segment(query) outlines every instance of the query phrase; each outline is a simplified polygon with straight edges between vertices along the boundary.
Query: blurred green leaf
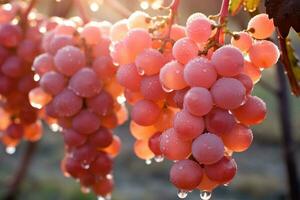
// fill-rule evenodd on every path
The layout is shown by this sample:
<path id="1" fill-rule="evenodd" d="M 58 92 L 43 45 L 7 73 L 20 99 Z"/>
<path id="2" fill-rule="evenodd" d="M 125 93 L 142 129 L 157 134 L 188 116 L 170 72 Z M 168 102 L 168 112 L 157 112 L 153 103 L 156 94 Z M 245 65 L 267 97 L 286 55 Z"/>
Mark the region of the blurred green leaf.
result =
<path id="1" fill-rule="evenodd" d="M 244 0 L 244 4 L 245 10 L 249 11 L 247 12 L 252 12 L 256 11 L 260 4 L 261 0 Z"/>
<path id="2" fill-rule="evenodd" d="M 292 69 L 295 76 L 298 81 L 300 81 L 300 65 L 298 56 L 297 56 L 295 51 L 294 48 L 293 48 L 290 40 L 287 40 L 286 44 L 287 44 L 288 57 L 291 64 Z"/>
<path id="3" fill-rule="evenodd" d="M 229 9 L 230 14 L 233 16 L 237 14 L 240 10 L 243 4 L 244 0 L 230 0 Z"/>

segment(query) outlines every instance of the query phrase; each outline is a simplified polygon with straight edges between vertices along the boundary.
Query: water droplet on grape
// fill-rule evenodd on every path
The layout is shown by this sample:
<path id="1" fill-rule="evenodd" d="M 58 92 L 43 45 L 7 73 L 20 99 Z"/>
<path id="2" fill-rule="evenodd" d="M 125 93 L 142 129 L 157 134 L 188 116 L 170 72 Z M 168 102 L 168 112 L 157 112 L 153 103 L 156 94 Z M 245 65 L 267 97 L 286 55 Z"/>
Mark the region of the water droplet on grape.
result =
<path id="1" fill-rule="evenodd" d="M 169 88 L 162 84 L 162 87 L 165 92 L 169 93 L 174 91 L 174 90 Z"/>
<path id="2" fill-rule="evenodd" d="M 11 146 L 8 146 L 6 149 L 6 153 L 10 155 L 14 154 L 16 152 L 16 148 Z"/>
<path id="3" fill-rule="evenodd" d="M 139 67 L 137 67 L 138 74 L 142 76 L 145 75 L 145 70 Z"/>
<path id="4" fill-rule="evenodd" d="M 90 188 L 82 186 L 81 189 L 82 193 L 86 194 L 90 193 L 91 189 L 90 191 Z"/>
<path id="5" fill-rule="evenodd" d="M 158 163 L 163 162 L 164 161 L 164 157 L 161 155 L 157 156 L 153 159 Z"/>
<path id="6" fill-rule="evenodd" d="M 227 187 L 228 187 L 230 183 L 228 182 L 229 183 L 225 183 L 224 186 Z"/>
<path id="7" fill-rule="evenodd" d="M 90 167 L 90 165 L 85 162 L 83 163 L 82 163 L 81 167 L 84 169 L 89 169 Z"/>
<path id="8" fill-rule="evenodd" d="M 110 180 L 113 179 L 113 175 L 112 174 L 108 174 L 107 173 L 106 178 Z"/>
<path id="9" fill-rule="evenodd" d="M 126 99 L 124 95 L 121 95 L 117 97 L 117 102 L 120 104 L 124 104 L 126 101 Z"/>
<path id="10" fill-rule="evenodd" d="M 35 74 L 34 77 L 34 81 L 38 82 L 40 79 L 40 78 L 39 74 Z"/>
<path id="11" fill-rule="evenodd" d="M 152 160 L 150 159 L 149 159 L 144 162 L 148 165 L 151 165 L 152 164 Z"/>
<path id="12" fill-rule="evenodd" d="M 56 132 L 58 132 L 62 130 L 62 129 L 58 124 L 54 123 L 50 125 L 50 127 L 51 131 Z"/>
<path id="13" fill-rule="evenodd" d="M 211 198 L 212 194 L 211 192 L 205 191 L 201 191 L 200 194 L 200 199 L 203 200 L 209 200 Z"/>
<path id="14" fill-rule="evenodd" d="M 180 199 L 184 199 L 188 196 L 188 192 L 181 190 L 179 190 L 177 194 Z"/>

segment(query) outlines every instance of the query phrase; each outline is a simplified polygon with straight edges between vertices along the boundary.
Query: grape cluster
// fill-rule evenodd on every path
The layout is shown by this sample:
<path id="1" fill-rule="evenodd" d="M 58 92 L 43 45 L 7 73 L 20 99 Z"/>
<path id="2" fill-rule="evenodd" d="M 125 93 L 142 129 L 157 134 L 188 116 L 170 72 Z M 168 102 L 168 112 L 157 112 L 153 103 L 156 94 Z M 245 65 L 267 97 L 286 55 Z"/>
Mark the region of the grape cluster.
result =
<path id="1" fill-rule="evenodd" d="M 120 139 L 111 130 L 126 121 L 127 117 L 127 111 L 122 101 L 123 88 L 116 83 L 116 68 L 109 54 L 110 38 L 109 39 L 110 23 L 106 22 L 90 22 L 84 25 L 78 18 L 74 18 L 67 20 L 63 20 L 59 18 L 51 18 L 44 27 L 47 31 L 42 41 L 44 53 L 34 59 L 33 68 L 36 74 L 40 77 L 39 86 L 30 91 L 29 97 L 32 105 L 38 108 L 43 108 L 45 118 L 50 126 L 58 128 L 62 133 L 65 143 L 66 155 L 62 162 L 62 170 L 66 176 L 71 176 L 80 182 L 83 192 L 88 192 L 91 188 L 97 196 L 104 198 L 112 193 L 113 185 L 112 173 L 113 159 L 119 153 L 121 144 Z"/>
<path id="2" fill-rule="evenodd" d="M 112 35 L 114 42 L 111 52 L 113 59 L 119 66 L 117 73 L 117 79 L 120 84 L 125 87 L 125 97 L 132 106 L 130 128 L 131 133 L 137 140 L 134 146 L 135 155 L 149 163 L 153 157 L 160 162 L 164 158 L 175 162 L 170 171 L 170 180 L 179 190 L 178 197 L 186 198 L 188 192 L 197 189 L 205 192 L 201 194 L 205 199 L 213 189 L 220 185 L 227 184 L 231 182 L 237 171 L 237 165 L 232 156 L 234 152 L 243 152 L 249 148 L 253 139 L 253 135 L 250 126 L 261 123 L 266 118 L 266 105 L 260 98 L 251 95 L 254 84 L 258 82 L 261 76 L 261 71 L 274 65 L 279 57 L 279 51 L 276 45 L 265 39 L 271 36 L 274 31 L 273 23 L 266 14 L 260 14 L 251 19 L 246 31 L 231 33 L 231 44 L 225 45 L 219 43 L 219 38 L 222 34 L 218 28 L 217 23 L 201 13 L 195 13 L 189 17 L 185 27 L 177 25 L 168 24 L 170 30 L 156 19 L 143 12 L 134 12 L 127 20 L 118 21 L 112 28 Z"/>
<path id="3" fill-rule="evenodd" d="M 6 147 L 7 153 L 13 153 L 15 148 L 22 139 L 22 138 L 28 141 L 38 141 L 42 135 L 42 129 L 40 120 L 38 118 L 39 114 L 38 110 L 30 105 L 28 97 L 28 92 L 38 84 L 34 80 L 34 75 L 30 68 L 35 57 L 40 51 L 40 43 L 42 35 L 39 30 L 39 24 L 43 23 L 43 18 L 37 12 L 31 12 L 31 17 L 24 16 L 27 5 L 20 3 L 14 2 L 1 5 L 0 10 L 0 96 L 0 140 Z"/>

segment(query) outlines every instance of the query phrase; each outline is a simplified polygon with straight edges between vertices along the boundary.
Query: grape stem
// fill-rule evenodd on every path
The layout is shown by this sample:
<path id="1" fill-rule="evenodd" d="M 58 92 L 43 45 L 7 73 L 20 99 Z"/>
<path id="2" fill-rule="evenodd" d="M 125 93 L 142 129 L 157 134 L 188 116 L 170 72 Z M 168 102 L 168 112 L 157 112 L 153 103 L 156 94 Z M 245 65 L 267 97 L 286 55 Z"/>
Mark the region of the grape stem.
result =
<path id="1" fill-rule="evenodd" d="M 130 16 L 131 12 L 129 9 L 122 5 L 119 1 L 115 0 L 105 0 L 105 3 L 119 14 L 126 18 L 128 18 Z"/>
<path id="2" fill-rule="evenodd" d="M 75 2 L 75 4 L 80 14 L 80 16 L 82 19 L 85 25 L 86 24 L 90 21 L 90 19 L 86 11 L 86 9 L 85 9 L 81 0 L 74 0 Z"/>
<path id="3" fill-rule="evenodd" d="M 224 26 L 223 26 L 226 22 L 229 15 L 229 4 L 230 0 L 223 0 L 222 3 L 221 9 L 219 13 L 219 24 L 221 25 L 216 34 L 215 40 L 216 39 L 219 43 L 220 44 L 224 44 L 225 40 L 225 35 Z"/>
<path id="4" fill-rule="evenodd" d="M 163 40 L 163 43 L 160 49 L 161 52 L 163 52 L 167 44 L 171 39 L 170 39 L 172 27 L 173 23 L 174 25 L 176 14 L 177 16 L 178 9 L 180 4 L 180 0 L 173 0 L 171 4 L 168 8 L 170 9 L 170 15 L 168 25 L 168 31 L 166 36 Z"/>
<path id="5" fill-rule="evenodd" d="M 9 188 L 3 199 L 4 200 L 16 200 L 20 189 L 20 187 L 27 173 L 33 157 L 36 151 L 37 147 L 37 142 L 28 142 L 26 150 L 23 156 L 16 173 L 12 181 L 9 186 Z"/>
<path id="6" fill-rule="evenodd" d="M 37 2 L 37 0 L 31 0 L 29 4 L 22 17 L 22 22 L 23 24 L 27 24 L 28 17 L 31 11 Z"/>
<path id="7" fill-rule="evenodd" d="M 286 43 L 287 41 L 286 39 L 279 36 L 278 37 L 278 38 L 281 50 L 281 60 L 284 65 L 286 71 L 291 87 L 291 89 L 294 95 L 296 96 L 300 96 L 300 87 L 293 73 L 292 67 L 288 56 L 288 52 Z"/>

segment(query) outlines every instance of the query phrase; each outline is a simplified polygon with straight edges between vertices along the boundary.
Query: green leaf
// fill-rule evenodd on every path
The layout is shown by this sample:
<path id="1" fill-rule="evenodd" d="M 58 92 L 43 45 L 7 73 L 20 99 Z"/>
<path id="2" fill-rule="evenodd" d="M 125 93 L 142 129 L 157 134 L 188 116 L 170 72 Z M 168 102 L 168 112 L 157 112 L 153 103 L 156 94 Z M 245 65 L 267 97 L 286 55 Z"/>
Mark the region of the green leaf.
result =
<path id="1" fill-rule="evenodd" d="M 244 1 L 245 0 L 230 0 L 229 9 L 230 14 L 233 16 L 237 14 L 240 10 Z"/>
<path id="2" fill-rule="evenodd" d="M 245 10 L 249 12 L 253 12 L 256 11 L 260 4 L 261 0 L 244 0 L 244 4 Z"/>
<path id="3" fill-rule="evenodd" d="M 297 80 L 300 81 L 300 65 L 298 56 L 297 56 L 295 51 L 294 48 L 293 48 L 290 40 L 287 40 L 286 45 L 287 45 L 288 57 L 294 74 Z"/>

